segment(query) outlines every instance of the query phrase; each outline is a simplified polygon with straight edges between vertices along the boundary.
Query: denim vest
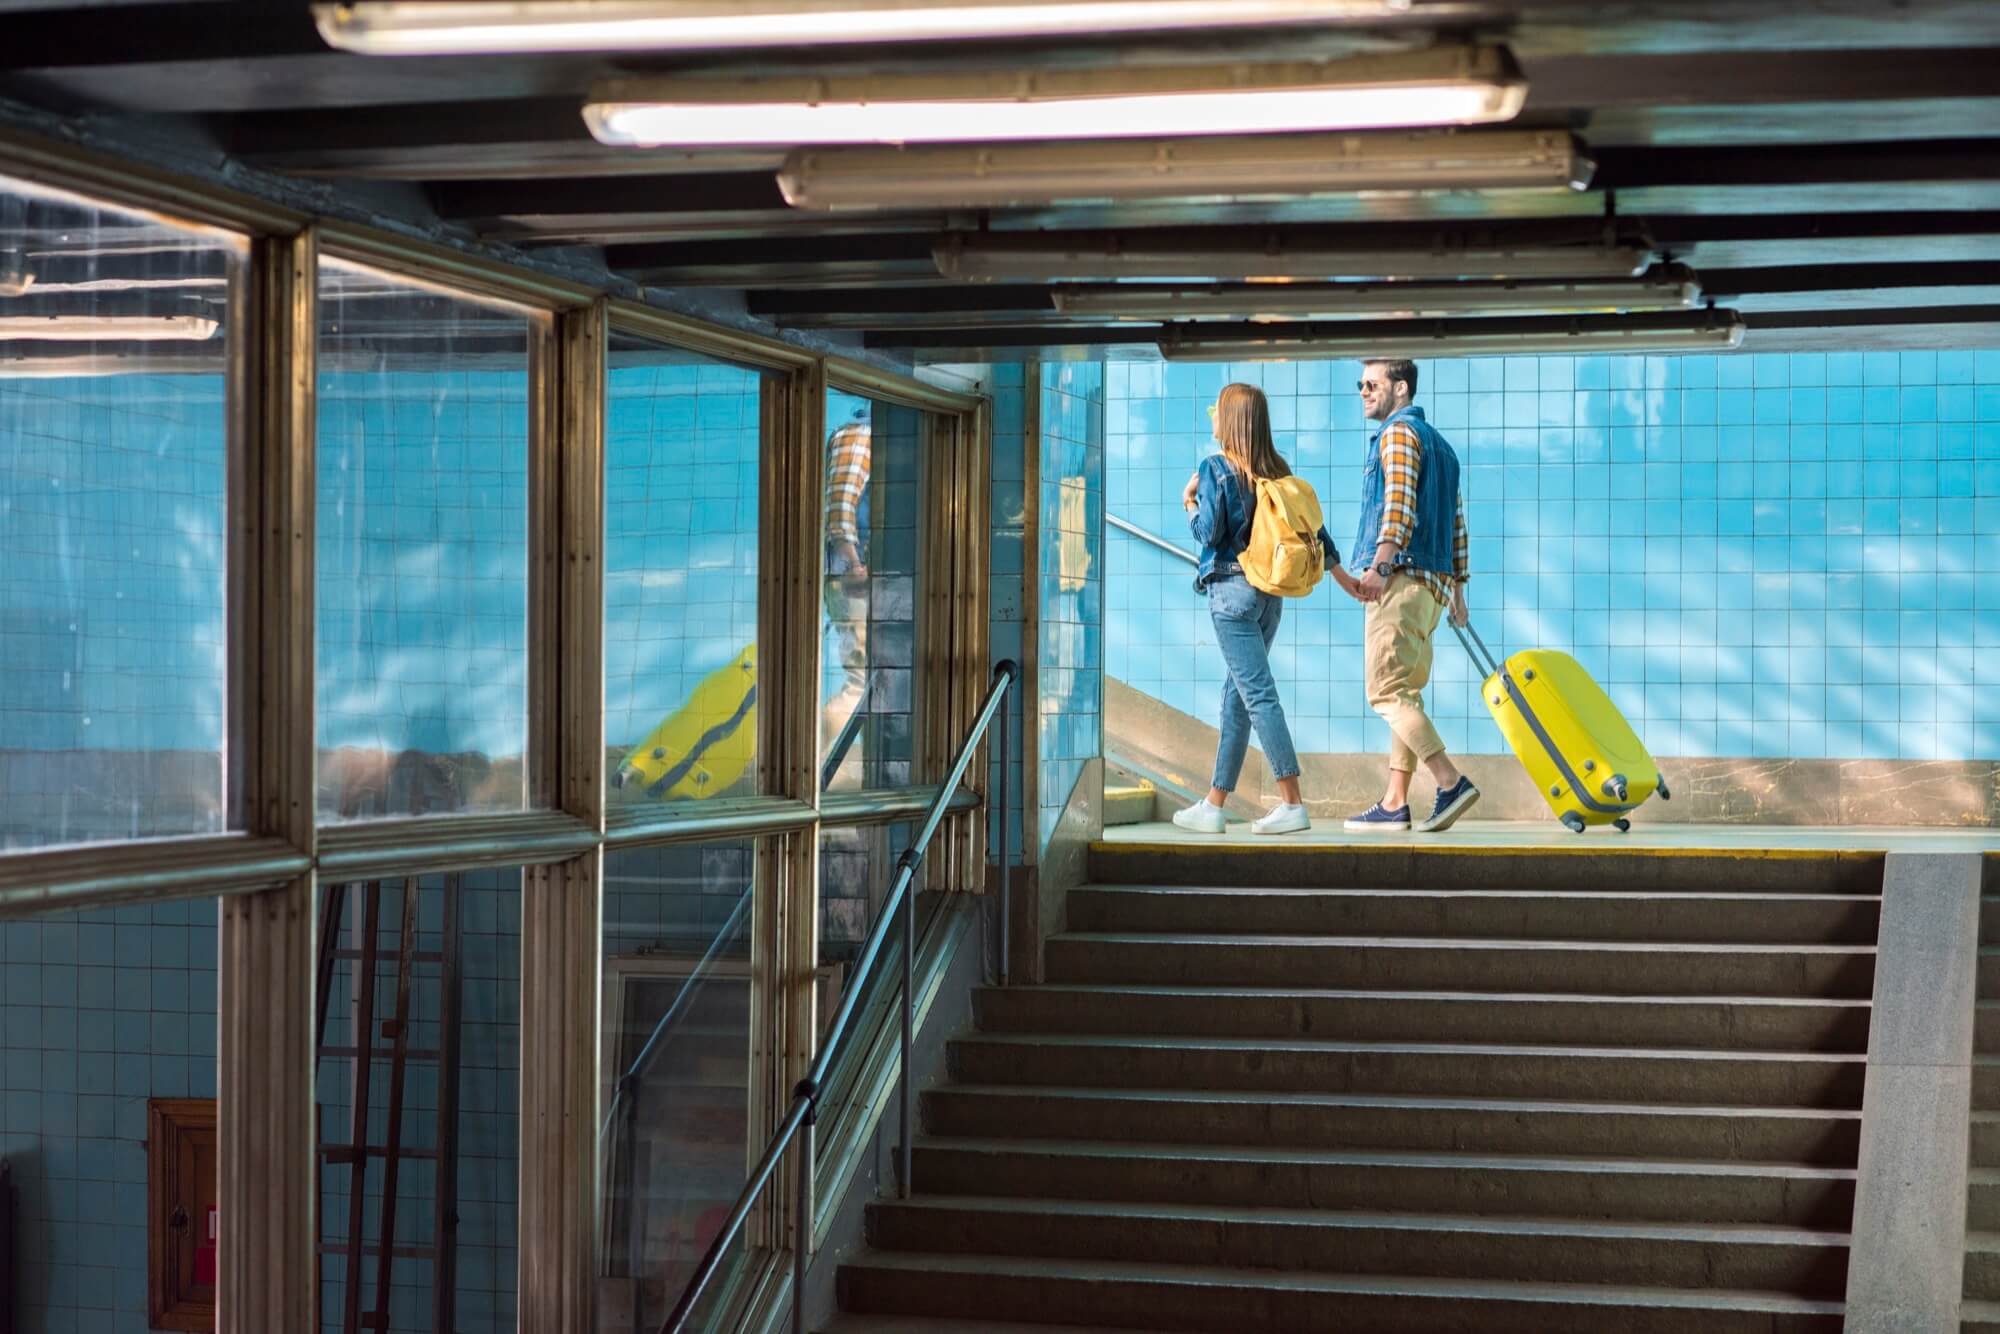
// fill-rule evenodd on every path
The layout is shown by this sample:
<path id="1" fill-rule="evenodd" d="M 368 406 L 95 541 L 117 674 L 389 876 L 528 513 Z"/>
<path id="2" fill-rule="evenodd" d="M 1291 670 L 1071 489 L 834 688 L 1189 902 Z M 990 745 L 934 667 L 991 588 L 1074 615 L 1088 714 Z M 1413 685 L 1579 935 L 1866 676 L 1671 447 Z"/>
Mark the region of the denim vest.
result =
<path id="1" fill-rule="evenodd" d="M 1451 445 L 1425 420 L 1421 407 L 1411 406 L 1393 413 L 1370 439 L 1363 475 L 1361 509 L 1354 552 L 1356 561 L 1372 562 L 1379 542 L 1385 507 L 1385 487 L 1380 446 L 1381 432 L 1397 420 L 1407 422 L 1420 438 L 1422 451 L 1415 498 L 1415 526 L 1407 546 L 1394 563 L 1445 575 L 1454 573 L 1455 533 L 1459 491 L 1459 460 Z"/>

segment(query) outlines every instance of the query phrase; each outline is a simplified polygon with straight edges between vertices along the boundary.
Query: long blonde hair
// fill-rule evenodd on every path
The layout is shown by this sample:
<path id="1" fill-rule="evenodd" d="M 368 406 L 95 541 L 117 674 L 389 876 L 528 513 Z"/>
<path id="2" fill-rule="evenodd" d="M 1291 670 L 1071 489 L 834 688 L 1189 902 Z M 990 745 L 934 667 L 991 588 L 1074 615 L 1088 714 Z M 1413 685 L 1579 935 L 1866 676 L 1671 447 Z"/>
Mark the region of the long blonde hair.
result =
<path id="1" fill-rule="evenodd" d="M 1274 446 L 1266 397 L 1259 387 L 1239 382 L 1225 386 L 1218 397 L 1215 432 L 1226 460 L 1248 487 L 1258 480 L 1271 480 L 1291 476 L 1293 471 Z"/>

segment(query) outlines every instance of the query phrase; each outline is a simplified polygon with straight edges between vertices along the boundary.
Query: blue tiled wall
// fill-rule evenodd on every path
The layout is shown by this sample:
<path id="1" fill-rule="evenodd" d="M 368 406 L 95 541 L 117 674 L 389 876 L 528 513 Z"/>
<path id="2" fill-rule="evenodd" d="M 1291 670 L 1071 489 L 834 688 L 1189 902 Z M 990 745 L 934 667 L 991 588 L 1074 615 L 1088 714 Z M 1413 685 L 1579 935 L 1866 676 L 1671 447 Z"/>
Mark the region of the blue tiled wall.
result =
<path id="1" fill-rule="evenodd" d="M 321 745 L 509 756 L 521 754 L 525 732 L 528 391 L 525 356 L 521 372 L 322 374 L 318 399 L 317 656 L 318 737 Z"/>
<path id="2" fill-rule="evenodd" d="M 0 379 L 0 847 L 220 830 L 224 626 L 223 619 L 224 449 L 223 385 L 220 376 L 136 375 L 121 377 Z"/>
<path id="3" fill-rule="evenodd" d="M 1521 358 L 1421 362 L 1418 401 L 1458 449 L 1465 471 L 1474 618 L 1496 648 L 1553 647 L 1571 650 L 1605 685 L 1660 755 L 1960 759 L 2000 757 L 2000 507 L 2000 350 L 1933 353 Z M 1231 379 L 1265 387 L 1280 449 L 1320 491 L 1343 555 L 1352 540 L 1361 462 L 1368 439 L 1353 386 L 1358 364 L 1306 362 L 1204 366 L 1112 363 L 1106 399 L 1110 511 L 1191 548 L 1177 498 L 1192 467 L 1212 446 L 1205 408 Z M 1118 533 L 1111 534 L 1107 671 L 1196 717 L 1211 718 L 1221 669 L 1205 613 L 1183 566 Z M 1386 747 L 1386 731 L 1361 699 L 1360 608 L 1330 590 L 1289 607 L 1273 659 L 1301 750 L 1369 753 Z M 1448 746 L 1477 754 L 1504 751 L 1458 647 L 1445 642 L 1427 700 Z"/>
<path id="4" fill-rule="evenodd" d="M 19 1195 L 15 1311 L 21 1329 L 79 1334 L 140 1334 L 148 1328 L 146 1283 L 147 1099 L 215 1097 L 217 902 L 209 899 L 52 915 L 0 924 L 4 955 L 4 1070 L 0 1073 L 0 1154 L 10 1162 Z"/>
<path id="5" fill-rule="evenodd" d="M 605 736 L 613 748 L 634 744 L 682 705 L 709 674 L 726 665 L 756 639 L 760 421 L 759 374 L 731 366 L 714 363 L 614 369 L 610 372 L 607 433 L 606 657 Z"/>
<path id="6" fill-rule="evenodd" d="M 1041 366 L 1038 604 L 1039 720 L 1039 846 L 1045 849 L 1082 769 L 1102 750 L 1104 594 L 1104 484 L 1105 364 L 1098 362 L 1056 362 Z"/>

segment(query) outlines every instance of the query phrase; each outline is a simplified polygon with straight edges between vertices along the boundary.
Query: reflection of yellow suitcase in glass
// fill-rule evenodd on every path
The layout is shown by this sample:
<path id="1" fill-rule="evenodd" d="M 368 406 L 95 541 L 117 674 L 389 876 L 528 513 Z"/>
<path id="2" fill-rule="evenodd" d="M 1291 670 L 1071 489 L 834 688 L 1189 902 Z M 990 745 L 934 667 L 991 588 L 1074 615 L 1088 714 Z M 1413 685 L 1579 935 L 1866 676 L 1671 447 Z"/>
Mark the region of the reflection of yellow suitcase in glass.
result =
<path id="1" fill-rule="evenodd" d="M 1481 694 L 1502 733 L 1559 819 L 1575 833 L 1608 822 L 1622 831 L 1630 828 L 1629 814 L 1656 791 L 1664 801 L 1671 797 L 1652 757 L 1612 700 L 1572 656 L 1552 650 L 1522 651 L 1500 664 L 1469 626 L 1458 634 L 1468 653 L 1485 676 Z"/>
<path id="2" fill-rule="evenodd" d="M 678 800 L 706 798 L 734 790 L 756 756 L 756 647 L 754 643 L 702 681 L 685 704 L 627 752 L 611 778 L 614 788 L 640 787 L 648 797 Z"/>

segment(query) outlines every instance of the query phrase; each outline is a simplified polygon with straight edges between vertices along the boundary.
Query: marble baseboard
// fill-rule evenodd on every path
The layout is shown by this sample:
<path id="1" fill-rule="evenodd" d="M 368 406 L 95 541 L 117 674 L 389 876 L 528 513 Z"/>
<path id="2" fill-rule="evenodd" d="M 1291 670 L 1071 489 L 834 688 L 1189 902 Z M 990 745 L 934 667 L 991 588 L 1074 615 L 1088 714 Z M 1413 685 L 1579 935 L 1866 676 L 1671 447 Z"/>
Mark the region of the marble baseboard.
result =
<path id="1" fill-rule="evenodd" d="M 2000 762 L 1753 758 L 1659 758 L 1673 799 L 1649 801 L 1635 818 L 1650 823 L 1805 825 L 1989 826 L 2000 823 Z M 1218 735 L 1217 728 L 1107 677 L 1105 681 L 1106 756 L 1169 785 L 1197 792 L 1207 789 Z M 1354 812 L 1380 797 L 1387 767 L 1379 755 L 1309 753 L 1300 755 L 1301 781 L 1308 807 L 1315 819 Z M 1472 754 L 1454 757 L 1483 791 L 1476 819 L 1526 821 L 1550 819 L 1549 808 L 1514 755 Z M 1253 747 L 1229 807 L 1233 814 L 1261 814 L 1277 795 L 1261 752 Z"/>

